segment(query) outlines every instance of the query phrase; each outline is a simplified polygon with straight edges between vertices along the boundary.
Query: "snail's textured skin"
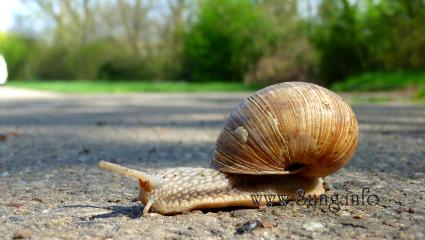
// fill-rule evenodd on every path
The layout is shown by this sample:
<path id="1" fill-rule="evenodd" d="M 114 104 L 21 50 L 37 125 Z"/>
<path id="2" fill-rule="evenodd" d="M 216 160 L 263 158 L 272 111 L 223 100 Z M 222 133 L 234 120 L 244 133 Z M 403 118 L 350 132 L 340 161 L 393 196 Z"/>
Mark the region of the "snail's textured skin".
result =
<path id="1" fill-rule="evenodd" d="M 223 173 L 213 169 L 199 168 L 175 168 L 157 171 L 153 174 L 160 177 L 162 184 L 158 188 L 146 190 L 142 181 L 140 181 L 140 199 L 145 205 L 144 213 L 148 212 L 157 212 L 163 214 L 172 214 L 190 211 L 196 209 L 218 208 L 234 206 L 257 207 L 267 205 L 264 197 L 260 198 L 260 202 L 258 206 L 253 200 L 253 195 L 275 195 L 273 201 L 278 202 L 282 201 L 277 194 L 281 197 L 288 196 L 289 200 L 294 200 L 299 189 L 303 189 L 308 196 L 308 194 L 318 196 L 324 193 L 323 182 L 322 178 L 306 178 L 297 176 L 279 175 L 265 175 L 261 176 L 247 175 L 240 175 Z"/>
<path id="2" fill-rule="evenodd" d="M 285 82 L 267 87 L 246 98 L 229 116 L 216 142 L 215 156 L 212 162 L 212 167 L 223 172 L 242 174 L 288 174 L 297 173 L 304 176 L 313 177 L 321 177 L 326 176 L 340 169 L 351 159 L 359 141 L 358 124 L 352 109 L 336 94 L 324 88 L 314 84 L 301 82 Z"/>

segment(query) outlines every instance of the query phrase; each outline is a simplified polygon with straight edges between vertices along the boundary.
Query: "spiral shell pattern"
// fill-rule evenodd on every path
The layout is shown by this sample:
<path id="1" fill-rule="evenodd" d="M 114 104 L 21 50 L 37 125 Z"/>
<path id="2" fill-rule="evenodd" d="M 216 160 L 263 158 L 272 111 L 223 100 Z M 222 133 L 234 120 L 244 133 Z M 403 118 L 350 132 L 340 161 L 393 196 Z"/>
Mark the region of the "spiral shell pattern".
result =
<path id="1" fill-rule="evenodd" d="M 267 87 L 246 98 L 228 117 L 216 142 L 215 155 L 211 165 L 219 171 L 231 173 L 260 175 L 271 174 L 297 174 L 307 177 L 322 177 L 330 174 L 340 169 L 352 158 L 359 141 L 359 133 L 358 124 L 354 113 L 349 105 L 343 101 L 341 97 L 329 90 L 311 83 L 299 82 L 284 82 Z"/>

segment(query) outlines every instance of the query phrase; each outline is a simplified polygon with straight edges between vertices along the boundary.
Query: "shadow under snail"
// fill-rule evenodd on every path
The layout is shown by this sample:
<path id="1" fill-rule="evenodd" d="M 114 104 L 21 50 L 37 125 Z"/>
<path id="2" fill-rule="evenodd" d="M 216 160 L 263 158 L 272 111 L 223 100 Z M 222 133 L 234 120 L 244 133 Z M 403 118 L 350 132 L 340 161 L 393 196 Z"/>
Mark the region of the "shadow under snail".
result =
<path id="1" fill-rule="evenodd" d="M 186 167 L 166 169 L 147 173 L 103 161 L 98 162 L 100 167 L 120 174 L 138 179 L 140 188 L 139 198 L 145 206 L 143 212 L 145 214 L 150 211 L 168 215 L 199 209 L 231 207 L 257 207 L 267 205 L 266 199 L 260 199 L 259 204 L 252 199 L 252 195 L 283 195 L 294 201 L 297 195 L 297 190 L 302 189 L 306 195 L 319 195 L 325 192 L 323 178 L 343 167 L 352 157 L 359 141 L 358 123 L 352 109 L 337 94 L 315 84 L 300 82 L 284 82 L 261 89 L 241 102 L 239 106 L 229 115 L 216 142 L 214 157 L 210 168 L 190 168 Z M 276 203 L 280 200 L 275 198 Z"/>

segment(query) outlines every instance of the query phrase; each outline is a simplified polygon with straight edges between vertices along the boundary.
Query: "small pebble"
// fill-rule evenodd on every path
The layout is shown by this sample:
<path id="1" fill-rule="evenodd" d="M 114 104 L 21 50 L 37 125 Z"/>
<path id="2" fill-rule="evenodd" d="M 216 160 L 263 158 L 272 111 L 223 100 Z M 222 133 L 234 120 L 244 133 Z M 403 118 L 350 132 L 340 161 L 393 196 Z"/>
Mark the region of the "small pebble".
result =
<path id="1" fill-rule="evenodd" d="M 323 182 L 323 188 L 326 190 L 324 191 L 328 191 L 331 190 L 331 186 L 326 182 Z"/>
<path id="2" fill-rule="evenodd" d="M 15 232 L 13 236 L 13 239 L 25 239 L 30 238 L 32 234 L 31 230 L 27 229 L 23 228 L 25 229 L 20 229 Z"/>
<path id="3" fill-rule="evenodd" d="M 216 235 L 218 235 L 219 236 L 224 234 L 222 230 L 216 229 L 212 229 L 210 230 L 211 234 Z"/>
<path id="4" fill-rule="evenodd" d="M 267 221 L 262 221 L 261 223 L 264 228 L 269 228 L 273 227 L 273 224 Z"/>
<path id="5" fill-rule="evenodd" d="M 0 141 L 6 141 L 7 139 L 7 135 L 4 134 L 0 134 Z"/>
<path id="6" fill-rule="evenodd" d="M 107 124 L 105 121 L 96 121 L 95 124 L 97 126 L 103 126 Z"/>
<path id="7" fill-rule="evenodd" d="M 85 154 L 89 154 L 90 153 L 90 149 L 86 148 L 83 148 L 82 153 Z"/>
<path id="8" fill-rule="evenodd" d="M 306 222 L 308 223 L 304 223 L 302 226 L 303 229 L 309 231 L 323 231 L 325 228 L 324 227 L 321 223 L 317 222 Z"/>
<path id="9" fill-rule="evenodd" d="M 153 218 L 158 217 L 159 217 L 163 216 L 157 213 L 148 213 L 149 218 L 150 217 L 155 217 Z"/>
<path id="10" fill-rule="evenodd" d="M 5 205 L 9 207 L 21 208 L 25 206 L 25 205 L 24 203 L 12 202 L 8 204 Z"/>
<path id="11" fill-rule="evenodd" d="M 262 223 L 258 220 L 251 220 L 243 224 L 238 226 L 235 234 L 240 234 L 249 233 L 253 231 L 255 229 L 259 227 L 263 227 Z"/>
<path id="12" fill-rule="evenodd" d="M 386 225 L 393 227 L 397 227 L 397 224 L 392 220 L 385 220 L 382 222 L 385 226 Z"/>
<path id="13" fill-rule="evenodd" d="M 44 196 L 40 196 L 42 197 L 36 197 L 32 200 L 37 201 L 44 204 L 48 203 L 48 198 Z"/>

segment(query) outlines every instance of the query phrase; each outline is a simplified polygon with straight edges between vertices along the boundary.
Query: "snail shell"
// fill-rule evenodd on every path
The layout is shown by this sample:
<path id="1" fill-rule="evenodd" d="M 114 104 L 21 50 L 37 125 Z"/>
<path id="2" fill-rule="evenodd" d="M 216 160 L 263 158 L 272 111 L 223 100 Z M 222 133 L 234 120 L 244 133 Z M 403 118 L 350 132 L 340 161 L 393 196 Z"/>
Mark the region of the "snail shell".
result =
<path id="1" fill-rule="evenodd" d="M 356 118 L 351 108 L 336 94 L 324 88 L 314 84 L 301 82 L 285 82 L 264 88 L 244 100 L 229 116 L 216 142 L 215 155 L 211 165 L 217 170 L 230 173 L 263 175 L 264 174 L 291 174 L 295 173 L 308 177 L 322 177 L 330 174 L 341 168 L 351 159 L 359 140 L 358 125 Z"/>

